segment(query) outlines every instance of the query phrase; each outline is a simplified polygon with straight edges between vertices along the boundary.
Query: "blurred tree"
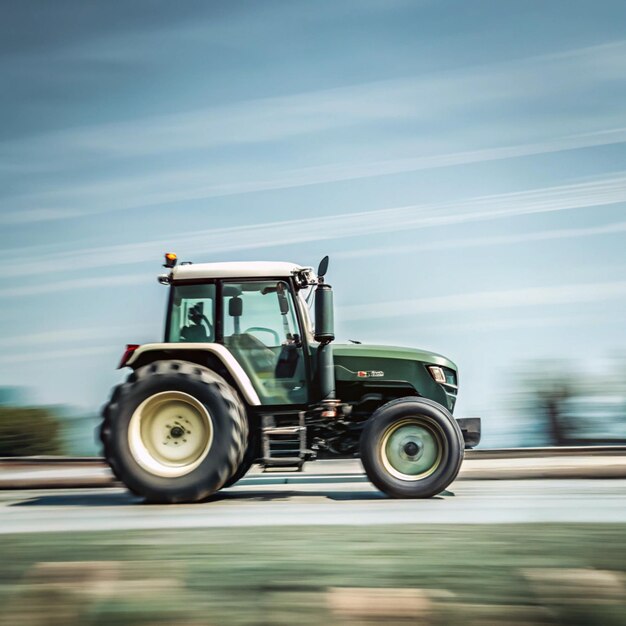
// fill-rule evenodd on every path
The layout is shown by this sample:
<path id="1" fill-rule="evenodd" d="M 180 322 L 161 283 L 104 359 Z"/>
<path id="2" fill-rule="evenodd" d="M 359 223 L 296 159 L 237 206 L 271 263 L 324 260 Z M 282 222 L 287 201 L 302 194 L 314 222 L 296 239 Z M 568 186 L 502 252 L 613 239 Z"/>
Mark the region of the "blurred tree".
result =
<path id="1" fill-rule="evenodd" d="M 543 411 L 547 421 L 547 428 L 549 437 L 553 445 L 567 445 L 571 439 L 571 425 L 564 414 L 563 408 L 565 404 L 576 392 L 576 386 L 573 379 L 557 372 L 549 376 L 538 377 L 531 380 L 534 385 L 534 392 L 537 406 Z"/>
<path id="2" fill-rule="evenodd" d="M 572 372 L 567 363 L 560 361 L 546 361 L 527 364 L 518 375 L 519 387 L 515 398 L 518 408 L 535 415 L 541 419 L 543 423 L 541 428 L 549 445 L 567 445 L 571 443 L 573 426 L 568 418 L 564 409 L 568 401 L 580 392 L 581 384 L 577 375 Z"/>
<path id="3" fill-rule="evenodd" d="M 43 408 L 33 408 L 0 406 L 0 456 L 14 457 L 19 456 L 50 454 L 62 454 L 59 420 L 50 410 Z"/>
<path id="4" fill-rule="evenodd" d="M 532 415 L 539 420 L 539 425 L 548 445 L 587 445 L 620 443 L 626 440 L 626 388 L 622 374 L 626 371 L 624 358 L 613 358 L 594 370 L 588 367 L 576 373 L 574 363 L 563 361 L 540 361 L 526 365 L 518 375 L 519 387 L 515 399 L 518 408 L 526 415 Z"/>

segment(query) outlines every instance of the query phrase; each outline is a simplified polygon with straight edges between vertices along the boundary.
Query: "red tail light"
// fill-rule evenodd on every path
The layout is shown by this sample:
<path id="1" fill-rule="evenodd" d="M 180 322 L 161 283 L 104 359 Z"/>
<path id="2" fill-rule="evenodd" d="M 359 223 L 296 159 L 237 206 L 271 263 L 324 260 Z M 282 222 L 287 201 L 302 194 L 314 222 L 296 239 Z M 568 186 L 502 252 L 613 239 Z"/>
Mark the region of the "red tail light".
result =
<path id="1" fill-rule="evenodd" d="M 118 366 L 118 370 L 119 369 L 123 368 L 127 363 L 133 354 L 140 346 L 140 344 L 127 344 L 124 353 Z"/>

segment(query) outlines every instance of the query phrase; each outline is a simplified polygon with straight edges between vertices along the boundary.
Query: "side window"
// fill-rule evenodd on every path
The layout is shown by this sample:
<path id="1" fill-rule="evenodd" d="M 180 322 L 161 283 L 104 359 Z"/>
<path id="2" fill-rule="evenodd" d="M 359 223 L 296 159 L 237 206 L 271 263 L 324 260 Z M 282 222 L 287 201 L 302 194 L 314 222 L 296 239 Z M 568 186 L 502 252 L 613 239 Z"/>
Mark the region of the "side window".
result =
<path id="1" fill-rule="evenodd" d="M 215 296 L 216 292 L 214 284 L 199 284 L 197 285 L 184 285 L 174 286 L 171 306 L 168 342 L 215 342 Z"/>

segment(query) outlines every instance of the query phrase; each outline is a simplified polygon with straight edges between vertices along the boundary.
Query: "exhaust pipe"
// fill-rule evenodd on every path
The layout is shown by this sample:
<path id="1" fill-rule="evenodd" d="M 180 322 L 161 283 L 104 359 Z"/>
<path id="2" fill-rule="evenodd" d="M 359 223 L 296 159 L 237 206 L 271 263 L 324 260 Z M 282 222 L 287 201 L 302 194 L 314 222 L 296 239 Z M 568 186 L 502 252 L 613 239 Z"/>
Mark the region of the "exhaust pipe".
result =
<path id="1" fill-rule="evenodd" d="M 329 400 L 335 400 L 335 386 L 334 363 L 331 344 L 335 337 L 334 329 L 333 291 L 331 285 L 322 282 L 316 287 L 315 302 L 315 340 L 320 343 L 318 350 L 318 369 L 322 402 Z"/>

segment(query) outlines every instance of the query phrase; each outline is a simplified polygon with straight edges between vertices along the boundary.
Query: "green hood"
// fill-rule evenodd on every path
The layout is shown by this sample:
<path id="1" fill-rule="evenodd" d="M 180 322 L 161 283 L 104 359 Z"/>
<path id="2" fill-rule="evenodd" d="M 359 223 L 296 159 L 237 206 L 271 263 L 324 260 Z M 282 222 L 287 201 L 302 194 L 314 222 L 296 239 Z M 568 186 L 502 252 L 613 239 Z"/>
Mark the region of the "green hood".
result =
<path id="1" fill-rule="evenodd" d="M 426 366 L 437 365 L 457 372 L 457 367 L 452 361 L 438 354 L 423 350 L 410 348 L 354 344 L 333 344 L 333 354 L 337 391 L 341 397 L 361 396 L 370 389 L 380 390 L 382 388 L 390 389 L 400 387 L 399 395 L 408 395 L 403 385 L 409 385 L 420 395 L 435 401 L 453 411 L 456 400 L 456 387 L 444 386 L 435 381 Z"/>
<path id="2" fill-rule="evenodd" d="M 336 357 L 342 357 L 362 359 L 366 359 L 370 358 L 377 359 L 387 359 L 417 361 L 427 364 L 432 364 L 450 368 L 457 371 L 458 369 L 455 363 L 443 356 L 429 351 L 411 348 L 377 345 L 355 344 L 333 344 L 333 355 Z"/>

